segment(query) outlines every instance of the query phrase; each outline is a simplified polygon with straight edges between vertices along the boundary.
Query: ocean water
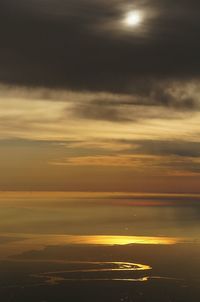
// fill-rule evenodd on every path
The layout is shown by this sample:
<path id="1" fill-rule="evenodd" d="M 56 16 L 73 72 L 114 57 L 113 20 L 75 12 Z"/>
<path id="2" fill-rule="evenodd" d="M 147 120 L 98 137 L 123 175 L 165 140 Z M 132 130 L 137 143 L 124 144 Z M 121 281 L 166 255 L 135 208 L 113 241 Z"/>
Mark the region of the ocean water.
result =
<path id="1" fill-rule="evenodd" d="M 0 193 L 0 297 L 3 302 L 12 301 L 21 302 L 25 301 L 44 302 L 76 301 L 99 302 L 115 301 L 182 302 L 194 302 L 199 301 L 200 293 L 200 195 L 166 195 L 103 193 L 11 193 Z"/>

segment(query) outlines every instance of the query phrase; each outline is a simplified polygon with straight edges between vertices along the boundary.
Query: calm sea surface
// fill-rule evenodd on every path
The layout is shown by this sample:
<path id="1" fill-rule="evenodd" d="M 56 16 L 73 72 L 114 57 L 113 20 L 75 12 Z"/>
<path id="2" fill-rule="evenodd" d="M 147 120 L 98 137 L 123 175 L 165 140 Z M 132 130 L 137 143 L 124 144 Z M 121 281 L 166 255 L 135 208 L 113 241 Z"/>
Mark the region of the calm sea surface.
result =
<path id="1" fill-rule="evenodd" d="M 116 301 L 189 302 L 199 301 L 200 293 L 200 195 L 141 195 L 121 194 L 41 193 L 0 193 L 0 296 L 3 302 L 12 301 L 20 302 L 27 301 L 74 301 L 101 302 Z"/>

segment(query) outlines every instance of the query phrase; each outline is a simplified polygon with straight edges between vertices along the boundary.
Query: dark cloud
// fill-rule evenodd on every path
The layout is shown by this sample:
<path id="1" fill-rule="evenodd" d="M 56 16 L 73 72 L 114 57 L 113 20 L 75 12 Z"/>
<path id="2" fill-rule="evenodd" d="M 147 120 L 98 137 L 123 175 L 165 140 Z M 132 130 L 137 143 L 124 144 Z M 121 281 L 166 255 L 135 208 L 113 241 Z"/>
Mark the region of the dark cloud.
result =
<path id="1" fill-rule="evenodd" d="M 200 142 L 197 141 L 195 142 L 184 140 L 132 140 L 134 141 L 128 140 L 123 140 L 125 141 L 120 140 L 119 142 L 129 146 L 133 145 L 133 149 L 130 147 L 127 151 L 128 153 L 132 152 L 136 153 L 153 155 L 168 156 L 186 157 L 191 158 L 199 158 L 200 156 Z"/>
<path id="2" fill-rule="evenodd" d="M 132 119 L 127 117 L 120 109 L 120 106 L 116 106 L 116 104 L 110 104 L 105 102 L 101 102 L 95 101 L 93 102 L 86 102 L 82 104 L 77 104 L 72 108 L 71 113 L 75 116 L 77 117 L 86 119 L 107 121 L 114 122 L 128 122 L 133 121 L 134 117 Z"/>
<path id="3" fill-rule="evenodd" d="M 167 169 L 173 169 L 174 171 L 186 173 L 199 174 L 200 172 L 200 164 L 199 160 L 200 156 L 200 142 L 178 141 L 146 141 L 141 144 L 139 148 L 141 152 L 143 152 L 160 156 L 164 156 L 166 158 L 163 162 L 163 166 Z"/>
<path id="4" fill-rule="evenodd" d="M 18 0 L 14 1 L 8 0 L 2 0 L 0 4 L 0 35 L 1 39 L 0 58 L 1 69 L 0 74 L 0 82 L 30 86 L 62 87 L 78 90 L 109 91 L 123 93 L 131 93 L 135 91 L 140 83 L 138 94 L 145 94 L 155 97 L 155 101 L 171 104 L 173 100 L 168 93 L 156 90 L 152 92 L 152 81 L 183 79 L 187 80 L 200 77 L 200 63 L 199 59 L 200 45 L 199 35 L 200 29 L 199 13 L 200 3 L 195 0 L 154 0 L 128 1 L 113 0 L 109 1 L 91 0 L 54 0 L 48 1 L 40 0 L 32 1 Z M 115 23 L 122 18 L 124 13 L 129 7 L 142 9 L 147 12 L 147 17 L 137 34 L 122 28 L 115 27 Z M 182 102 L 185 107 L 190 108 L 194 106 L 195 100 L 186 97 Z"/>
<path id="5" fill-rule="evenodd" d="M 70 111 L 73 117 L 80 118 L 116 122 L 135 122 L 146 119 L 164 119 L 168 120 L 173 119 L 184 119 L 190 116 L 200 109 L 200 102 L 197 96 L 192 91 L 189 95 L 179 91 L 175 94 L 166 86 L 157 85 L 152 83 L 151 89 L 142 92 L 136 91 L 129 95 L 122 95 L 107 97 L 101 96 L 88 102 L 87 95 L 82 102 L 74 101 Z M 181 88 L 178 83 L 176 88 Z M 69 109 L 67 109 L 67 113 L 69 113 Z"/>

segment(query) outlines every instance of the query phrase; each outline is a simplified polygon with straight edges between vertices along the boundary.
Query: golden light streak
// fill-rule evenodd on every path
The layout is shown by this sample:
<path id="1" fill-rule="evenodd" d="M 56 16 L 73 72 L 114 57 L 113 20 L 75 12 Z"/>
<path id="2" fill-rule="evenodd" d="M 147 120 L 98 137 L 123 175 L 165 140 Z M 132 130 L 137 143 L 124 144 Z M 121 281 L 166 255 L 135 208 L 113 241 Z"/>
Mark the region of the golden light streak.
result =
<path id="1" fill-rule="evenodd" d="M 71 242 L 72 243 L 77 244 L 81 244 L 102 245 L 119 245 L 138 244 L 143 244 L 164 245 L 170 245 L 175 244 L 179 242 L 179 238 L 161 237 L 154 237 L 134 236 L 103 236 L 99 235 L 101 236 L 71 236 L 68 238 Z"/>
<path id="2" fill-rule="evenodd" d="M 1 235 L 7 237 L 16 238 L 17 240 L 13 242 L 9 242 L 3 244 L 0 251 L 0 258 L 8 257 L 9 256 L 23 253 L 27 251 L 34 250 L 40 250 L 48 246 L 55 246 L 78 245 L 99 245 L 110 246 L 119 245 L 123 246 L 132 244 L 145 245 L 172 245 L 186 242 L 186 238 L 166 237 L 157 237 L 135 236 L 126 236 L 104 235 L 91 235 L 87 236 L 81 235 L 52 235 L 44 234 L 46 235 L 30 234 L 21 234 L 10 233 Z"/>

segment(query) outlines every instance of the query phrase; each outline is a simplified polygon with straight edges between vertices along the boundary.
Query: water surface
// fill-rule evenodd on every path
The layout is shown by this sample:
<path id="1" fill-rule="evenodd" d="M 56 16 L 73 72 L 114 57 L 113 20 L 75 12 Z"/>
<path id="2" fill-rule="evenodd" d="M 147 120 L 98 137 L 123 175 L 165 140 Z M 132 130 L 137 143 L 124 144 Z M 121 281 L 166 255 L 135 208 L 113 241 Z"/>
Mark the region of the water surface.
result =
<path id="1" fill-rule="evenodd" d="M 200 219 L 200 195 L 152 195 L 110 194 L 106 193 L 96 194 L 89 193 L 85 194 L 47 193 L 0 193 L 0 256 L 1 260 L 0 273 L 0 293 L 4 301 L 66 301 L 70 299 L 74 301 L 162 301 L 199 301 L 200 291 Z"/>

